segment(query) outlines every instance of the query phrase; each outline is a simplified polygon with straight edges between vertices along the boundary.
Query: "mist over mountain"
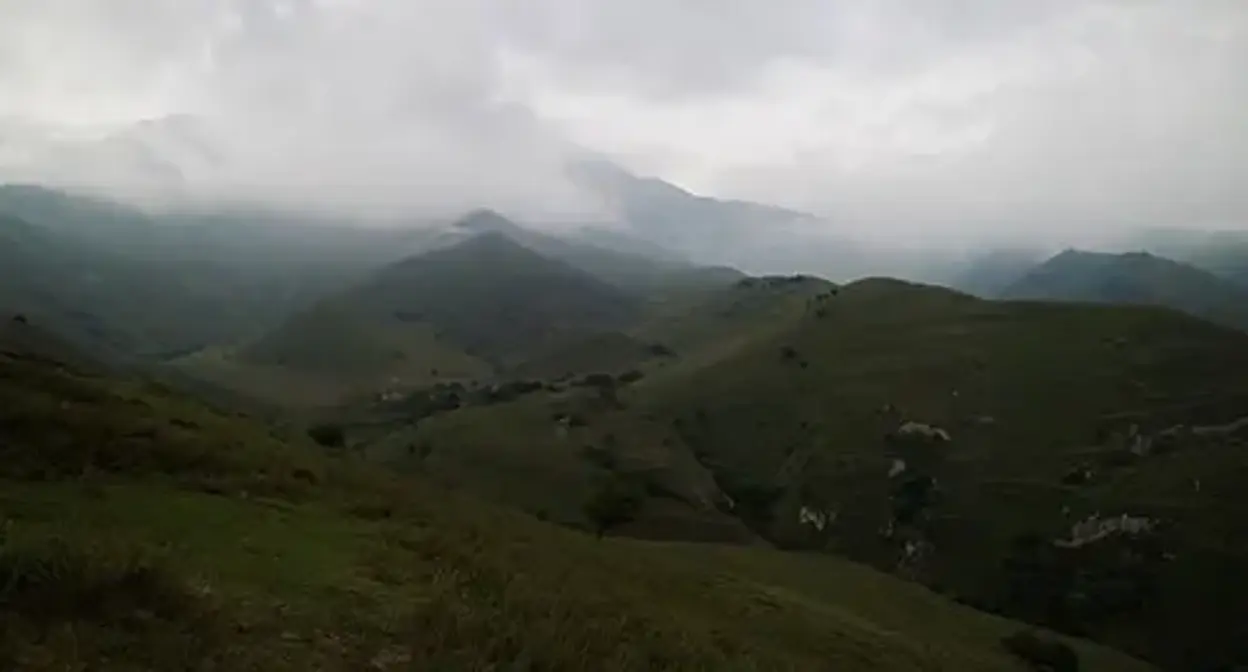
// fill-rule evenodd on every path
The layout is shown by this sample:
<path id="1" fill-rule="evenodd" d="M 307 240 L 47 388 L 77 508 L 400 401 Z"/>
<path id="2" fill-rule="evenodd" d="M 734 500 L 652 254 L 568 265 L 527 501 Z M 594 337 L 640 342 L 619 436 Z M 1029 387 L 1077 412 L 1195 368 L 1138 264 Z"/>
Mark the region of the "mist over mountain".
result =
<path id="1" fill-rule="evenodd" d="M 584 0 L 0 0 L 0 635 L 0 669 L 457 670 L 1020 670 L 1135 672 L 1248 670 L 1248 77 L 1248 14 L 1242 0 L 934 0 L 710 2 Z"/>
<path id="2" fill-rule="evenodd" d="M 1235 230 L 1245 222 L 1243 134 L 1245 19 L 1236 2 L 1051 3 L 1035 8 L 941 2 L 916 7 L 900 0 L 860 7 L 816 0 L 710 18 L 706 9 L 647 2 L 626 10 L 594 2 L 569 15 L 560 4 L 545 0 L 522 11 L 488 0 L 432 11 L 426 3 L 193 1 L 157 10 L 124 0 L 113 11 L 69 2 L 61 11 L 30 3 L 10 12 L 0 33 L 9 53 L 0 71 L 0 180 L 86 190 L 154 203 L 265 206 L 376 220 L 449 220 L 481 206 L 548 227 L 590 222 L 638 227 L 645 238 L 706 261 L 767 269 L 846 265 L 881 246 L 898 258 L 866 267 L 914 267 L 918 251 L 1029 244 L 1089 248 L 1144 228 Z"/>

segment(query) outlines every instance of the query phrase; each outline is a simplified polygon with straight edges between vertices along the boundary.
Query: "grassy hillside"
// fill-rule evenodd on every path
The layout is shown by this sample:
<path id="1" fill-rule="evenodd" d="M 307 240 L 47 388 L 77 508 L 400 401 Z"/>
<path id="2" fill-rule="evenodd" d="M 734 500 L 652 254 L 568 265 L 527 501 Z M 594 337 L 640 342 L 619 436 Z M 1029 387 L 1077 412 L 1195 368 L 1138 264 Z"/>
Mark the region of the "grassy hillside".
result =
<path id="1" fill-rule="evenodd" d="M 588 525 L 581 502 L 617 482 L 644 493 L 645 505 L 621 531 L 642 536 L 731 539 L 747 543 L 760 536 L 777 545 L 843 554 L 920 581 L 974 604 L 1104 639 L 1183 670 L 1242 660 L 1248 583 L 1235 578 L 1248 563 L 1246 501 L 1237 494 L 1247 480 L 1248 336 L 1164 309 L 982 301 L 952 291 L 873 279 L 823 293 L 757 323 L 753 335 L 708 355 L 649 369 L 640 381 L 536 393 L 500 406 L 474 407 L 426 418 L 373 444 L 376 455 L 574 525 Z"/>
<path id="2" fill-rule="evenodd" d="M 47 230 L 0 212 L 0 310 L 27 314 L 55 327 L 82 347 L 104 356 L 142 355 L 204 342 L 225 333 L 204 314 L 213 309 L 198 301 L 176 277 L 162 277 L 149 268 L 136 265 L 114 255 L 99 253 Z"/>
<path id="3" fill-rule="evenodd" d="M 1146 253 L 1104 254 L 1068 250 L 1035 268 L 1001 293 L 1002 298 L 1077 301 L 1165 306 L 1229 326 L 1248 328 L 1248 290 L 1231 281 L 1189 265 Z"/>
<path id="4" fill-rule="evenodd" d="M 593 340 L 615 335 L 641 312 L 641 300 L 568 264 L 542 256 L 498 232 L 486 232 L 452 246 L 419 255 L 381 269 L 366 280 L 299 313 L 277 329 L 234 354 L 183 361 L 186 370 L 269 398 L 298 397 L 301 391 L 281 392 L 287 385 L 324 392 L 317 396 L 336 401 L 359 392 L 409 389 L 436 382 L 491 379 L 535 359 L 533 367 L 545 371 L 562 367 L 561 358 L 575 366 L 575 356 L 564 357 L 578 346 L 592 354 Z"/>
<path id="5" fill-rule="evenodd" d="M 1229 282 L 1151 255 L 1061 255 L 1028 278 L 1071 303 L 982 301 L 955 292 L 879 279 L 841 287 L 807 276 L 752 278 L 535 234 L 487 212 L 434 234 L 345 235 L 342 255 L 330 229 L 307 228 L 310 243 L 266 264 L 293 234 L 270 222 L 247 236 L 241 219 L 188 216 L 183 230 L 159 225 L 107 204 L 53 201 L 39 206 L 0 223 L 0 311 L 23 313 L 0 324 L 0 571 L 0 668 L 171 668 L 212 655 L 217 669 L 346 669 L 404 667 L 487 669 L 518 660 L 535 669 L 723 668 L 731 661 L 749 669 L 1011 669 L 999 637 L 1020 627 L 952 606 L 949 599 L 1099 639 L 1184 671 L 1248 663 L 1247 501 L 1238 495 L 1248 475 L 1248 335 L 1166 309 L 1092 304 L 1161 303 L 1236 325 L 1248 305 Z M 350 402 L 324 418 L 345 427 L 346 446 L 324 456 L 301 436 L 193 402 L 157 383 L 97 377 L 122 368 L 95 364 L 100 353 L 163 359 L 189 349 L 160 379 L 227 407 L 264 411 Z M 926 584 L 940 596 L 831 557 L 845 556 Z M 1131 664 L 1085 649 L 1085 660 L 1114 670 Z M 444 490 L 448 485 L 494 501 L 488 506 Z M 382 266 L 410 246 L 431 251 Z M 395 467 L 395 473 L 374 472 L 363 457 Z M 270 403 L 239 407 L 239 392 Z M 0 213 L 14 194 L 0 189 Z M 335 444 L 336 426 L 317 434 Z"/>
<path id="6" fill-rule="evenodd" d="M 429 243 L 425 232 L 354 228 L 317 219 L 249 212 L 151 214 L 111 202 L 34 187 L 0 185 L 0 308 L 39 314 L 72 339 L 146 358 L 172 357 L 210 345 L 230 344 L 261 335 L 297 310 L 356 281 L 370 271 L 422 249 Z"/>
<path id="7" fill-rule="evenodd" d="M 371 458 L 421 472 L 429 478 L 474 490 L 557 521 L 587 526 L 583 505 L 603 483 L 619 479 L 650 481 L 649 489 L 660 492 L 626 531 L 648 537 L 710 539 L 747 542 L 757 538 L 740 520 L 716 507 L 725 498 L 708 470 L 699 464 L 670 426 L 651 415 L 641 416 L 621 404 L 633 387 L 650 386 L 666 379 L 682 380 L 701 368 L 719 365 L 749 346 L 792 328 L 808 315 L 815 316 L 834 295 L 836 286 L 812 277 L 749 278 L 724 289 L 684 296 L 650 308 L 646 318 L 626 336 L 613 334 L 552 351 L 552 358 L 538 358 L 516 371 L 548 382 L 520 395 L 518 401 L 485 397 L 470 390 L 427 389 L 347 419 L 354 437 L 367 444 Z M 570 369 L 580 372 L 565 381 L 561 376 Z M 443 400 L 456 396 L 451 413 Z"/>
<path id="8" fill-rule="evenodd" d="M 298 312 L 362 282 L 387 265 L 418 254 L 454 246 L 482 233 L 501 233 L 529 249 L 624 292 L 641 297 L 664 296 L 725 286 L 742 276 L 731 269 L 697 267 L 652 245 L 646 246 L 621 233 L 569 230 L 556 235 L 522 227 L 490 211 L 474 212 L 452 225 L 428 222 L 409 228 L 356 226 L 314 215 L 224 209 L 201 212 L 146 212 L 117 203 L 38 187 L 0 185 L 0 310 L 35 313 L 71 339 L 96 350 L 149 359 L 173 359 L 206 348 L 231 348 L 269 333 Z M 241 372 L 242 377 L 281 378 L 275 372 Z"/>
<path id="9" fill-rule="evenodd" d="M 168 375 L 184 379 L 189 376 L 280 407 L 322 406 L 361 393 L 448 380 L 485 378 L 532 356 L 523 373 L 579 369 L 587 358 L 606 367 L 628 367 L 645 358 L 646 347 L 613 330 L 647 301 L 730 285 L 740 274 L 727 268 L 703 269 L 621 236 L 596 235 L 611 245 L 597 245 L 573 230 L 557 236 L 521 227 L 491 212 L 475 212 L 452 226 L 432 225 L 409 230 L 357 228 L 316 217 L 245 211 L 148 213 L 117 203 L 35 187 L 0 186 L 0 311 L 28 314 L 97 357 L 143 362 L 169 361 Z M 419 270 L 394 262 L 433 250 Z M 502 235 L 522 245 L 486 245 L 480 234 Z M 422 318 L 426 307 L 438 326 Z M 605 343 L 600 362 L 592 355 Z"/>
<path id="10" fill-rule="evenodd" d="M 1247 477 L 1242 432 L 1160 435 L 1173 426 L 1217 427 L 1240 420 L 1248 398 L 1248 337 L 1160 311 L 985 303 L 947 292 L 879 280 L 850 286 L 832 301 L 825 316 L 686 379 L 635 387 L 642 410 L 667 419 L 731 497 L 748 505 L 739 513 L 780 543 L 829 547 L 971 597 L 984 605 L 1106 638 L 1179 667 L 1212 660 L 1242 659 L 1239 605 L 1248 604 L 1248 583 L 1209 580 L 1209 572 L 1248 562 L 1248 549 L 1241 544 L 1245 506 L 1235 494 Z M 1064 538 L 1076 524 L 1098 513 L 1104 517 L 1127 515 L 1155 522 L 1147 535 L 1114 537 L 1076 553 L 1047 556 L 1052 541 Z M 908 421 L 945 429 L 949 443 L 896 435 Z M 836 520 L 821 531 L 801 523 L 803 507 Z M 1181 614 L 1208 618 L 1185 628 Z"/>
<path id="11" fill-rule="evenodd" d="M 961 607 L 927 591 L 843 560 L 738 548 L 601 539 L 479 504 L 415 480 L 374 471 L 345 456 L 328 455 L 245 418 L 215 412 L 165 389 L 143 381 L 99 378 L 0 347 L 0 602 L 0 667 L 16 670 L 227 669 L 231 670 L 494 669 L 504 666 L 554 670 L 696 669 L 1027 670 L 1000 642 L 1022 626 Z M 1072 641 L 1085 670 L 1148 670 L 1115 652 Z"/>
<path id="12" fill-rule="evenodd" d="M 666 345 L 678 352 L 689 354 L 756 337 L 760 331 L 782 329 L 808 313 L 818 312 L 821 301 L 831 297 L 837 291 L 834 284 L 811 275 L 742 277 L 729 286 L 673 295 L 653 305 L 647 319 L 631 331 L 637 337 Z"/>
<path id="13" fill-rule="evenodd" d="M 629 324 L 637 308 L 631 296 L 579 270 L 525 248 L 503 234 L 487 232 L 455 247 L 412 258 L 387 268 L 351 292 L 348 300 L 373 316 L 428 324 L 470 351 L 501 363 L 523 358 L 529 351 L 566 337 L 593 331 L 613 330 Z"/>

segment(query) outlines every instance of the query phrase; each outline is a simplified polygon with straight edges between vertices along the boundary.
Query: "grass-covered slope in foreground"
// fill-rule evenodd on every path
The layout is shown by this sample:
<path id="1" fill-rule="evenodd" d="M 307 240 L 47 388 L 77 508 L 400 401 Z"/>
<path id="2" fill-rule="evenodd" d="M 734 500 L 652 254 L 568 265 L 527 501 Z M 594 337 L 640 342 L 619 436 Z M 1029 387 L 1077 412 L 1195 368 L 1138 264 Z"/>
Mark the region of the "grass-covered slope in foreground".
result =
<path id="1" fill-rule="evenodd" d="M 778 311 L 749 311 L 766 317 L 727 331 L 722 346 L 700 348 L 601 398 L 591 390 L 537 393 L 508 404 L 463 409 L 422 420 L 375 443 L 376 454 L 564 522 L 585 525 L 582 503 L 612 477 L 635 481 L 646 498 L 635 519 L 616 533 L 663 538 L 732 539 L 742 523 L 775 545 L 841 554 L 920 581 L 976 605 L 1086 635 L 1188 671 L 1248 662 L 1248 579 L 1248 526 L 1248 335 L 1162 308 L 984 301 L 951 291 L 887 280 L 868 280 L 816 294 L 812 302 L 782 294 Z"/>
<path id="2" fill-rule="evenodd" d="M 1025 670 L 998 641 L 1021 626 L 960 607 L 918 587 L 843 561 L 747 549 L 595 539 L 319 454 L 244 418 L 221 414 L 151 384 L 94 377 L 0 350 L 0 669 L 164 670 L 639 669 Z M 1102 648 L 1075 642 L 1085 670 L 1142 670 L 1148 668 Z"/>
<path id="3" fill-rule="evenodd" d="M 819 316 L 685 377 L 643 380 L 623 402 L 636 413 L 666 421 L 738 504 L 737 511 L 779 543 L 831 549 L 916 578 L 1017 617 L 1037 620 L 1103 639 L 1183 670 L 1245 660 L 1243 625 L 1248 614 L 1248 583 L 1240 578 L 1248 564 L 1248 501 L 1241 495 L 1248 478 L 1248 336 L 1164 309 L 981 301 L 956 293 L 890 281 L 868 281 L 844 287 Z M 827 522 L 813 525 L 812 511 Z"/>

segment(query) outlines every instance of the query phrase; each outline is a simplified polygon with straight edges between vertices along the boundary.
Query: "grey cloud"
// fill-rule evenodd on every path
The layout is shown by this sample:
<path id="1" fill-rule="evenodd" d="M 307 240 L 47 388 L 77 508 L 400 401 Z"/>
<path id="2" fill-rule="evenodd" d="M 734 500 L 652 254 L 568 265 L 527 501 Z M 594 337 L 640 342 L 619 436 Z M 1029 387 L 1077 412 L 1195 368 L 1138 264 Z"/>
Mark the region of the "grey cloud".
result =
<path id="1" fill-rule="evenodd" d="M 965 43 L 915 71 L 877 85 L 832 77 L 821 80 L 831 87 L 847 83 L 848 96 L 808 96 L 790 88 L 779 91 L 797 101 L 814 97 L 823 108 L 804 117 L 796 135 L 774 127 L 767 135 L 788 145 L 790 152 L 767 150 L 772 161 L 737 160 L 733 168 L 709 172 L 704 181 L 711 187 L 831 213 L 845 226 L 894 235 L 901 230 L 939 240 L 951 232 L 997 235 L 1034 234 L 1077 241 L 1138 225 L 1245 228 L 1248 206 L 1242 187 L 1248 170 L 1248 86 L 1240 65 L 1248 61 L 1248 12 L 1236 3 L 1183 3 L 1085 4 L 1016 32 L 1012 39 Z M 766 123 L 766 110 L 746 117 Z"/>
<path id="2" fill-rule="evenodd" d="M 1000 2 L 993 0 L 878 0 L 874 2 L 839 2 L 831 0 L 787 0 L 778 4 L 745 0 L 639 0 L 627 3 L 538 1 L 513 4 L 512 41 L 521 47 L 549 57 L 553 67 L 582 87 L 632 87 L 638 94 L 662 98 L 726 94 L 755 84 L 777 60 L 793 60 L 858 69 L 892 77 L 921 67 L 930 60 L 977 43 L 1004 41 L 1063 15 L 1075 2 Z"/>
<path id="3" fill-rule="evenodd" d="M 564 179 L 566 159 L 585 150 L 613 155 L 629 166 L 717 196 L 751 198 L 826 214 L 828 228 L 876 234 L 1075 235 L 1135 225 L 1244 226 L 1248 209 L 1243 183 L 1248 176 L 1248 80 L 1240 72 L 1248 57 L 1248 12 L 1238 0 L 1041 1 L 919 0 L 754 2 L 746 0 L 423 0 L 397 3 L 379 0 L 0 0 L 0 177 L 108 183 L 117 188 L 175 184 L 199 198 L 248 198 L 398 213 L 448 212 L 486 205 L 539 217 L 608 217 L 605 206 Z"/>
<path id="4" fill-rule="evenodd" d="M 47 94 L 31 97 L 14 85 L 0 105 L 9 118 L 33 117 L 54 127 L 97 130 L 67 144 L 61 137 L 37 139 L 30 150 L 38 178 L 53 173 L 72 183 L 108 182 L 134 190 L 169 168 L 136 158 L 155 146 L 184 149 L 211 147 L 190 164 L 176 162 L 191 191 L 200 198 L 261 198 L 288 203 L 334 205 L 387 214 L 413 211 L 442 213 L 483 205 L 554 217 L 593 209 L 561 176 L 566 144 L 521 105 L 499 98 L 494 33 L 487 4 L 474 2 L 376 3 L 312 1 L 273 3 L 190 0 L 177 4 L 184 12 L 155 12 L 150 23 L 139 14 L 104 19 L 92 3 L 61 0 L 57 11 L 28 11 L 7 27 L 8 34 L 50 35 L 51 27 L 66 23 L 85 35 L 69 52 L 27 41 L 16 67 L 0 67 L 0 84 L 43 77 Z M 133 118 L 153 117 L 143 128 L 118 123 L 112 112 L 135 100 L 153 100 L 154 105 L 129 105 Z M 80 86 L 103 55 L 109 69 L 93 73 L 107 85 L 103 92 Z M 177 85 L 164 88 L 150 70 L 159 64 Z M 169 30 L 181 39 L 144 42 L 145 36 Z M 31 143 L 28 123 L 7 136 Z M 66 165 L 65 157 L 89 155 L 93 159 Z M 171 17 L 185 23 L 165 25 Z M 168 114 L 179 128 L 171 131 Z"/>

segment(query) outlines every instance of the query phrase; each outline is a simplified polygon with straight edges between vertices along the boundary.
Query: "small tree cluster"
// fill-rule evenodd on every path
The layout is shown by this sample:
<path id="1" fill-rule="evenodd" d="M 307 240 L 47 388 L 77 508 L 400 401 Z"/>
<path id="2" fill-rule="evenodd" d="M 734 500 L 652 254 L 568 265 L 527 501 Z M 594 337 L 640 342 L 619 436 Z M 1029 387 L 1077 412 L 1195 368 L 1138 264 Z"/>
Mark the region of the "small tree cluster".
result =
<path id="1" fill-rule="evenodd" d="M 677 353 L 668 346 L 661 343 L 653 343 L 647 346 L 647 353 L 652 356 L 659 357 L 674 357 Z"/>
<path id="2" fill-rule="evenodd" d="M 644 376 L 643 372 L 633 369 L 622 374 L 618 377 L 618 381 L 622 384 L 630 384 L 641 380 Z"/>
<path id="3" fill-rule="evenodd" d="M 308 430 L 308 434 L 314 441 L 323 446 L 330 448 L 343 448 L 346 444 L 346 438 L 344 429 L 339 425 L 328 423 L 323 423 L 312 426 Z"/>
<path id="4" fill-rule="evenodd" d="M 1001 639 L 1003 647 L 1018 658 L 1037 668 L 1054 672 L 1077 672 L 1080 668 L 1078 656 L 1072 647 L 1060 640 L 1045 638 L 1031 632 L 1020 632 Z"/>
<path id="5" fill-rule="evenodd" d="M 600 538 L 608 531 L 634 519 L 642 503 L 642 498 L 637 489 L 622 482 L 617 478 L 608 482 L 591 496 L 584 506 L 584 512 L 593 527 L 595 534 Z"/>

